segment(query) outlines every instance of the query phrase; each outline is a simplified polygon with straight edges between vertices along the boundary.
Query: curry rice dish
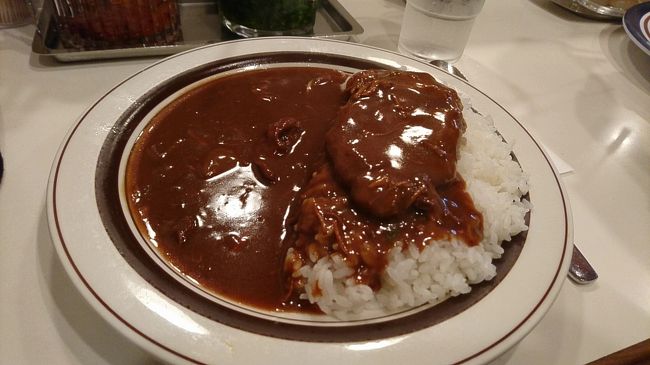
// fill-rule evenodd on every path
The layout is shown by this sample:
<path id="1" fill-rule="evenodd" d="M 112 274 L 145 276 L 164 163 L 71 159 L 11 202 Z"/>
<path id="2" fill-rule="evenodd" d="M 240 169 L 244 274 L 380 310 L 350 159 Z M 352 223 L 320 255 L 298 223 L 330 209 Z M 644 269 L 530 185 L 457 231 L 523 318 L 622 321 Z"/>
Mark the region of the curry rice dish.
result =
<path id="1" fill-rule="evenodd" d="M 139 231 L 171 266 L 210 292 L 230 300 L 270 310 L 323 312 L 342 319 L 366 317 L 440 301 L 470 291 L 472 285 L 495 277 L 494 260 L 503 254 L 502 242 L 527 229 L 524 219 L 530 204 L 522 197 L 528 190 L 525 174 L 510 155 L 511 149 L 496 132 L 490 120 L 472 111 L 456 92 L 438 82 L 429 74 L 400 71 L 370 70 L 350 75 L 336 70 L 308 67 L 294 67 L 246 71 L 214 79 L 195 87 L 161 109 L 137 139 L 128 161 L 125 183 L 129 208 Z"/>

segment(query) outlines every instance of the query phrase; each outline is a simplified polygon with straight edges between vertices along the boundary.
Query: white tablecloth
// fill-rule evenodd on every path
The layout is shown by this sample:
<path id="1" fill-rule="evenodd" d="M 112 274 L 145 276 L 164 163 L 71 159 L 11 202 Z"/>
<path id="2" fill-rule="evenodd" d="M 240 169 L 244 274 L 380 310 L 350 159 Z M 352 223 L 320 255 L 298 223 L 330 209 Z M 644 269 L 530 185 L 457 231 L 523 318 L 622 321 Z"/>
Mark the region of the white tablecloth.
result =
<path id="1" fill-rule="evenodd" d="M 650 337 L 650 58 L 632 43 L 619 23 L 593 21 L 576 16 L 546 0 L 489 0 L 477 20 L 464 55 L 457 65 L 473 84 L 504 106 L 558 157 L 567 163 L 573 171 L 563 174 L 573 210 L 576 242 L 601 275 L 596 283 L 585 287 L 566 281 L 557 300 L 543 320 L 521 343 L 496 360 L 495 364 L 583 364 Z M 5 175 L 0 187 L 0 364 L 149 364 L 156 360 L 123 337 L 99 317 L 75 289 L 55 255 L 49 235 L 45 211 L 45 193 L 50 166 L 65 132 L 85 108 L 117 82 L 156 60 L 152 58 L 65 64 L 31 54 L 33 26 L 0 30 L 0 148 L 5 160 Z M 402 0 L 346 0 L 341 2 L 366 30 L 353 41 L 395 50 L 404 6 Z"/>

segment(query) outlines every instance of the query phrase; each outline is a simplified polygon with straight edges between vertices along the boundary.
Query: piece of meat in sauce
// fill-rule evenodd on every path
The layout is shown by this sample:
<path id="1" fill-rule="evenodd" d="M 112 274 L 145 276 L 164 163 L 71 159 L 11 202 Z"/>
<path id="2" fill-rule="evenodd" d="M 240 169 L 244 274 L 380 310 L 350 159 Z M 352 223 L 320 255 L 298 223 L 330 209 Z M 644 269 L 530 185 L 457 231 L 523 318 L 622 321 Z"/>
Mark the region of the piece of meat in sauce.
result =
<path id="1" fill-rule="evenodd" d="M 358 212 L 352 207 L 345 191 L 333 176 L 331 164 L 323 164 L 315 173 L 301 194 L 301 205 L 295 229 L 296 238 L 293 245 L 293 250 L 287 258 L 285 270 L 294 271 L 307 262 L 314 263 L 321 258 L 337 253 L 345 259 L 348 265 L 356 271 L 355 276 L 357 280 L 376 289 L 380 288 L 379 275 L 387 262 L 386 253 L 395 244 L 390 233 L 390 226 Z"/>
<path id="2" fill-rule="evenodd" d="M 438 83 L 430 75 L 395 71 L 365 71 L 354 75 L 347 83 L 346 90 L 350 99 L 340 110 L 337 123 L 326 134 L 326 143 L 329 159 L 318 169 L 301 193 L 301 204 L 295 229 L 296 240 L 285 262 L 285 270 L 295 271 L 305 264 L 314 263 L 325 256 L 340 255 L 354 272 L 353 276 L 358 283 L 367 284 L 374 290 L 381 288 L 381 275 L 388 261 L 387 253 L 396 246 L 414 245 L 422 249 L 433 240 L 449 239 L 453 236 L 471 245 L 477 245 L 482 238 L 483 220 L 465 189 L 465 182 L 456 172 L 457 151 L 459 139 L 465 128 L 460 100 L 454 91 Z M 292 290 L 305 286 L 299 275 L 292 275 Z"/>
<path id="3" fill-rule="evenodd" d="M 357 73 L 347 82 L 346 89 L 350 96 L 348 103 L 339 112 L 338 122 L 326 135 L 326 146 L 336 173 L 349 189 L 351 197 L 355 204 L 369 213 L 380 218 L 397 216 L 413 206 L 421 210 L 439 214 L 442 207 L 436 186 L 453 181 L 456 177 L 456 166 L 458 141 L 465 128 L 460 99 L 455 91 L 440 84 L 430 74 L 395 71 L 371 70 Z"/>

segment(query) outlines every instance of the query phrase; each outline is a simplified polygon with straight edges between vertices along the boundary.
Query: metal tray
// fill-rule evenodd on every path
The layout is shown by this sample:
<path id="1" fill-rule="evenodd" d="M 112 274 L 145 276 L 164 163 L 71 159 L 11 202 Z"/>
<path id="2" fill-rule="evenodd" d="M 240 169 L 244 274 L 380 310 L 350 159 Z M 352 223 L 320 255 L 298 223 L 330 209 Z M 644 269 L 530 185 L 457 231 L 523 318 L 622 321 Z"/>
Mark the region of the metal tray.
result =
<path id="1" fill-rule="evenodd" d="M 610 6 L 601 5 L 590 0 L 552 0 L 552 2 L 579 15 L 596 20 L 609 20 L 616 21 L 621 19 L 625 12 L 625 9 L 618 8 Z"/>
<path id="2" fill-rule="evenodd" d="M 52 0 L 45 0 L 37 22 L 36 30 L 32 44 L 32 51 L 36 54 L 53 57 L 58 60 L 64 62 L 82 61 L 102 59 L 159 56 L 166 56 L 200 46 L 240 38 L 223 27 L 219 18 L 216 2 L 202 2 L 180 1 L 180 21 L 183 34 L 183 41 L 171 45 L 159 46 L 90 50 L 66 49 L 61 44 L 54 16 L 54 6 Z M 335 0 L 321 0 L 321 6 L 317 13 L 313 36 L 347 40 L 353 35 L 362 33 L 364 28 L 350 15 L 340 3 Z"/>

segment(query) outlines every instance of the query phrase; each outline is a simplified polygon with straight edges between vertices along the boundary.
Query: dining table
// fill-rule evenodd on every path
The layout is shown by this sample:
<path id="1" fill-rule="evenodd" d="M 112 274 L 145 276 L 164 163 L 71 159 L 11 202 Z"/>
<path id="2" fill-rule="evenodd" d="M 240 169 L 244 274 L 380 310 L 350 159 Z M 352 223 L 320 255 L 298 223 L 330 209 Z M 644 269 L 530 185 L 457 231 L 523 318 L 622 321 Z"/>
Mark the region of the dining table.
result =
<path id="1" fill-rule="evenodd" d="M 548 0 L 487 0 L 475 22 L 463 56 L 454 65 L 475 87 L 500 104 L 544 147 L 565 187 L 572 212 L 574 242 L 600 276 L 593 282 L 582 286 L 566 278 L 551 308 L 523 339 L 491 361 L 495 364 L 560 365 L 589 363 L 639 343 L 641 353 L 650 347 L 650 266 L 650 56 L 630 39 L 619 19 L 597 19 L 576 14 Z M 88 107 L 120 81 L 165 57 L 157 56 L 62 62 L 52 57 L 32 52 L 35 24 L 0 30 L 0 149 L 3 171 L 0 183 L 0 364 L 157 364 L 162 360 L 134 343 L 101 317 L 79 292 L 56 254 L 48 225 L 46 193 L 52 164 L 66 134 Z M 344 40 L 396 52 L 405 4 L 403 0 L 339 0 L 343 6 L 364 30 Z"/>

